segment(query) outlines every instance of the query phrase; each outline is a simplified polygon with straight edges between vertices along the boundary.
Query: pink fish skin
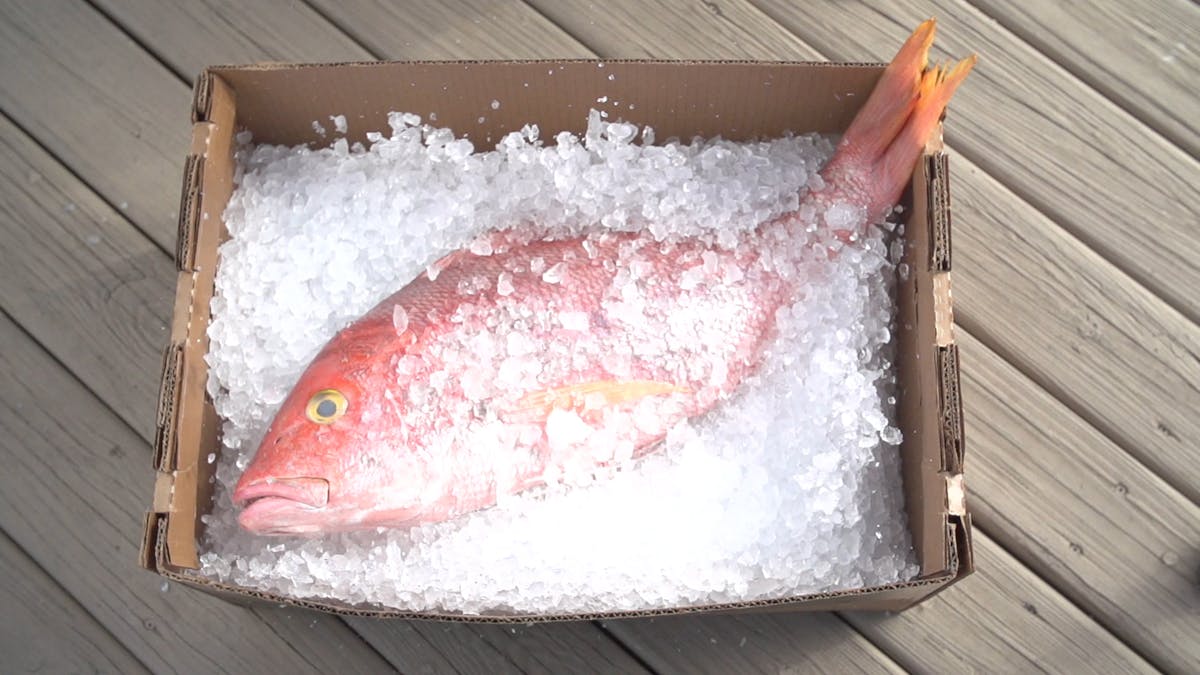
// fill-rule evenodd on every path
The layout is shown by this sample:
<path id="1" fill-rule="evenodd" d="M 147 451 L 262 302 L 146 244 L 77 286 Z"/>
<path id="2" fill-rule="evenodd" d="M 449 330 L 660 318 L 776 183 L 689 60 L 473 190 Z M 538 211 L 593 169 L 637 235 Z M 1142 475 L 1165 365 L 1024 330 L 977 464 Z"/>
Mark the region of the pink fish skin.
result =
<path id="1" fill-rule="evenodd" d="M 731 395 L 757 366 L 772 334 L 774 311 L 790 298 L 791 281 L 779 267 L 761 259 L 767 239 L 799 236 L 800 221 L 793 213 L 763 225 L 731 251 L 696 241 L 662 244 L 640 234 L 608 234 L 561 241 L 530 241 L 519 233 L 495 233 L 443 259 L 339 333 L 317 354 L 281 407 L 233 494 L 242 528 L 263 535 L 298 535 L 437 522 L 496 504 L 497 499 L 557 479 L 572 480 L 651 451 L 676 422 L 705 413 Z M 851 210 L 853 226 L 840 216 L 832 233 L 846 240 L 885 214 L 906 185 L 914 163 L 956 87 L 974 64 L 974 56 L 950 68 L 925 68 L 935 26 L 931 19 L 916 30 L 890 65 L 822 173 L 824 188 L 804 195 L 800 208 Z"/>

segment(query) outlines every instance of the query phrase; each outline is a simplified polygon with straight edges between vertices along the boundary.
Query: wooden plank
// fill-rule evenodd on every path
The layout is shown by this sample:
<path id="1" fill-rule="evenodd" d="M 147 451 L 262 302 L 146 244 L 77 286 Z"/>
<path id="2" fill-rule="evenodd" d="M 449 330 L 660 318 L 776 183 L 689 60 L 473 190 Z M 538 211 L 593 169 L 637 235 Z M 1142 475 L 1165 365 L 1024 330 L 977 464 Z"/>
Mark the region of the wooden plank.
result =
<path id="1" fill-rule="evenodd" d="M 1024 7 L 997 0 L 969 0 L 975 6 L 1109 98 L 1143 120 L 1193 155 L 1200 154 L 1200 101 L 1195 84 L 1200 78 L 1200 51 L 1195 40 L 1200 24 L 1200 7 L 1186 0 L 1145 0 L 1138 2 L 1085 2 L 1078 0 L 1049 3 L 1027 3 Z"/>
<path id="2" fill-rule="evenodd" d="M 86 382 L 100 384 L 105 404 L 132 417 L 143 439 L 148 442 L 152 435 L 150 426 L 158 377 L 158 345 L 142 350 L 132 348 L 137 339 L 160 341 L 163 335 L 150 323 L 132 336 L 90 320 L 91 315 L 103 316 L 118 326 L 144 312 L 143 297 L 113 292 L 124 284 L 120 275 L 103 273 L 106 269 L 136 271 L 140 280 L 162 286 L 159 301 L 170 302 L 174 275 L 165 255 L 0 115 L 0 144 L 14 160 L 3 167 L 24 181 L 29 175 L 39 176 L 27 189 L 0 193 L 22 223 L 39 223 L 38 227 L 18 231 L 13 235 L 39 233 L 27 239 L 13 237 L 0 262 L 0 282 L 10 289 L 1 306 L 12 318 L 29 320 L 29 331 L 54 343 L 61 360 Z M 558 652 L 573 672 L 584 667 L 571 661 L 585 654 L 589 662 L 608 664 L 627 672 L 638 668 L 619 645 L 592 624 L 531 629 L 505 644 L 501 633 L 489 626 L 478 630 L 458 625 L 450 636 L 434 624 L 417 624 L 423 634 L 438 631 L 434 644 L 444 648 L 451 638 L 461 641 L 452 647 L 458 658 L 500 668 L 517 663 L 537 663 Z M 403 668 L 401 664 L 437 662 L 436 650 L 397 650 L 395 639 L 407 624 L 354 620 L 355 629 Z M 95 248 L 78 245 L 80 233 L 94 231 L 110 244 L 103 258 L 107 267 L 88 267 Z M 274 620 L 293 623 L 297 631 L 307 630 L 307 623 L 319 617 L 322 623 L 338 622 L 330 617 L 291 609 L 273 614 Z M 72 212 L 60 208 L 64 192 L 78 205 Z M 79 277 L 88 283 L 61 283 L 60 276 Z M 149 483 L 142 486 L 142 504 L 149 500 Z M 54 265 L 37 263 L 47 256 L 56 256 Z M 101 357 L 110 354 L 123 355 L 119 363 Z M 47 295 L 46 289 L 59 287 L 65 290 Z M 22 183 L 3 183 L 1 191 Z M 86 304 L 94 300 L 102 304 L 93 308 Z"/>
<path id="3" fill-rule="evenodd" d="M 300 622 L 279 609 L 246 609 L 176 584 L 163 591 L 161 577 L 134 568 L 141 539 L 141 524 L 150 485 L 146 443 L 4 314 L 0 319 L 0 424 L 0 527 L 138 659 L 154 672 L 291 672 L 381 672 L 390 666 L 344 625 L 332 617 L 307 613 Z"/>
<path id="4" fill-rule="evenodd" d="M 966 475 L 971 507 L 977 524 L 986 529 L 996 540 L 1161 669 L 1177 672 L 1200 672 L 1200 592 L 1195 575 L 1200 568 L 1200 507 L 1189 501 L 967 333 L 958 332 L 964 367 L 962 386 L 969 443 Z"/>
<path id="5" fill-rule="evenodd" d="M 12 673 L 46 672 L 50 673 L 79 672 L 149 673 L 147 669 L 6 535 L 0 532 L 0 596 L 0 613 L 6 618 L 0 630 L 0 672 Z"/>
<path id="6" fill-rule="evenodd" d="M 1200 221 L 1200 163 L 963 0 L 903 0 L 887 2 L 756 0 L 772 17 L 830 58 L 887 60 L 893 56 L 898 42 L 931 13 L 940 18 L 935 57 L 943 59 L 979 51 L 981 58 L 969 82 L 958 91 L 951 106 L 947 137 L 954 149 L 1003 182 L 1017 194 L 1196 322 L 1200 319 L 1200 264 L 1200 237 L 1196 237 L 1196 223 Z"/>
<path id="7" fill-rule="evenodd" d="M 174 278 L 169 259 L 16 128 L 0 123 L 6 141 L 20 161 L 5 167 L 18 182 L 10 184 L 17 222 L 47 222 L 32 232 L 21 231 L 4 271 L 15 283 L 13 315 L 40 338 L 54 343 L 52 350 L 147 438 L 157 387 L 157 363 L 163 337 L 156 322 L 143 327 L 139 318 L 169 316 Z M 618 644 L 597 627 L 587 622 L 522 630 L 509 639 L 501 628 L 414 623 L 421 631 L 434 637 L 401 650 L 395 647 L 397 634 L 413 630 L 408 622 L 353 621 L 360 631 L 400 665 L 442 663 L 434 645 L 453 654 L 453 659 L 494 670 L 534 668 L 579 671 L 588 664 L 634 673 L 641 669 Z M 213 28 L 225 20 L 205 13 L 200 5 L 181 6 L 172 27 L 160 26 L 164 5 L 111 7 L 115 19 L 122 21 L 175 69 L 187 69 L 194 60 L 231 61 L 262 60 L 276 53 L 259 51 L 282 45 L 283 54 L 289 41 L 305 41 L 294 21 L 286 20 L 275 26 L 275 32 L 249 42 L 240 34 L 227 35 Z M 73 270 L 87 282 L 82 288 L 68 287 L 62 297 L 46 298 L 45 288 L 61 285 L 62 269 Z M 131 300 L 118 291 L 123 282 L 109 268 L 155 287 Z M 276 618 L 306 628 L 309 613 L 285 609 Z M 118 329 L 97 331 L 85 320 L 99 313 Z M 95 265 L 78 243 L 81 236 L 87 244 L 105 248 Z M 123 331 L 133 331 L 132 341 L 137 348 L 148 336 L 151 349 L 122 349 L 131 340 Z M 157 312 L 142 307 L 145 297 L 164 306 Z M 35 190 L 20 190 L 21 182 L 36 175 Z M 203 49 L 186 43 L 191 35 L 203 37 Z M 119 354 L 119 364 L 89 357 Z M 239 15 L 234 21 L 254 24 L 256 17 Z M 370 58 L 364 51 L 343 58 Z"/>
<path id="8" fill-rule="evenodd" d="M 1082 668 L 1090 672 L 1152 672 L 1154 668 L 982 534 L 976 541 L 978 573 L 920 605 L 897 615 L 877 613 L 844 613 L 846 619 L 907 670 L 935 672 L 1016 672 L 1035 664 L 1051 672 L 1067 672 Z M 878 670 L 887 662 L 873 663 L 874 653 L 856 649 L 854 654 L 840 653 L 845 645 L 841 637 L 827 633 L 827 625 L 814 621 L 820 617 L 806 614 L 763 614 L 658 618 L 605 623 L 608 628 L 655 670 L 687 672 L 777 672 L 789 666 L 797 670 Z"/>
<path id="9" fill-rule="evenodd" d="M 1200 409 L 1200 328 L 1125 276 L 1076 239 L 1062 234 L 1041 214 L 1022 201 L 1015 200 L 974 168 L 953 160 L 955 222 L 955 287 L 957 318 L 981 339 L 1190 499 L 1200 501 L 1200 467 L 1194 450 L 1200 446 L 1200 420 L 1192 411 Z"/>
<path id="10" fill-rule="evenodd" d="M 0 249 L 0 284 L 6 289 L 1 302 L 4 310 L 57 356 L 71 354 L 78 376 L 143 436 L 152 435 L 158 388 L 157 378 L 148 376 L 157 369 L 167 340 L 166 327 L 174 299 L 175 268 L 168 257 L 115 210 L 77 179 L 0 113 L 0 152 L 8 159 L 0 165 L 0 200 L 5 218 L 0 219 L 0 235 L 6 243 Z"/>
<path id="11" fill-rule="evenodd" d="M 544 18 L 517 0 L 452 0 L 444 2 L 387 3 L 370 0 L 315 0 L 313 4 L 326 16 L 379 58 L 398 59 L 495 59 L 572 57 L 585 55 L 584 48 Z"/>
<path id="12" fill-rule="evenodd" d="M 603 624 L 657 673 L 769 673 L 852 672 L 875 673 L 904 671 L 890 657 L 855 632 L 844 630 L 844 623 L 828 621 L 830 615 L 790 613 L 748 615 L 680 616 L 608 621 Z"/>
<path id="13" fill-rule="evenodd" d="M 988 538 L 977 531 L 975 546 L 977 573 L 916 607 L 898 614 L 845 613 L 845 617 L 910 671 L 938 673 L 947 672 L 1156 672 L 1152 666 L 1110 634 Z"/>
<path id="14" fill-rule="evenodd" d="M 441 673 L 446 672 L 477 673 L 645 673 L 649 672 L 611 637 L 591 622 L 503 625 L 446 623 L 411 621 L 373 621 L 365 619 L 350 619 L 350 623 L 379 651 L 406 673 Z"/>
<path id="15" fill-rule="evenodd" d="M 1085 278 L 1094 278 L 1103 287 L 1120 286 L 1123 277 L 1072 238 L 1060 235 L 1049 240 L 1061 249 L 1069 243 L 1075 247 L 1048 254 L 1026 264 L 1005 262 L 1016 265 L 1016 269 L 1002 269 L 991 279 L 978 279 L 970 274 L 956 273 L 956 294 L 960 308 L 991 308 L 1001 304 L 1003 310 L 990 310 L 989 318 L 1000 325 L 1016 316 L 1021 316 L 1028 305 L 1046 304 L 1057 296 L 1063 298 L 1050 304 L 1048 321 L 1058 321 L 1076 299 L 1070 297 L 1075 290 L 1064 280 L 1073 274 L 1083 274 Z M 1146 362 L 1142 355 L 1160 352 L 1162 346 L 1189 334 L 1192 326 L 1176 313 L 1160 306 L 1147 316 L 1145 307 L 1155 307 L 1154 298 L 1145 292 L 1132 298 L 1111 298 L 1103 294 L 1090 293 L 1091 284 L 1084 286 L 1087 301 L 1093 305 L 1101 302 L 1104 315 L 1116 317 L 1131 315 L 1137 318 L 1126 323 L 1148 326 L 1144 331 L 1137 327 L 1129 329 L 1122 323 L 1123 330 L 1133 330 L 1139 341 L 1135 346 L 1122 342 L 1116 350 L 1106 344 L 1101 350 L 1085 346 L 1072 349 L 1070 353 L 1087 352 L 1082 357 L 1110 363 L 1133 356 L 1139 363 L 1134 367 L 1123 367 L 1121 378 L 1149 368 L 1153 376 L 1138 376 L 1121 398 L 1123 406 L 1153 390 L 1152 383 L 1170 382 L 1173 390 L 1158 397 L 1163 403 L 1187 395 L 1186 378 L 1171 373 L 1180 366 L 1172 362 L 1169 355 Z M 1096 566 L 1089 562 L 1066 559 L 1066 566 L 1046 557 L 1029 556 L 1040 571 L 1058 563 L 1063 571 L 1054 577 L 1073 598 L 1091 599 L 1088 606 L 1102 611 L 1102 620 L 1143 648 L 1154 651 L 1155 645 L 1150 630 L 1155 620 L 1153 601 L 1133 608 L 1136 618 L 1122 617 L 1117 614 L 1119 605 L 1127 602 L 1127 574 L 1139 570 L 1146 574 L 1154 573 L 1155 566 L 1142 554 L 1134 554 L 1114 564 L 1112 568 Z M 1086 519 L 1071 518 L 1072 514 L 1088 512 L 1086 501 L 1094 499 L 1100 483 L 1092 483 L 1078 494 L 1060 492 L 1049 495 L 984 481 L 982 488 L 973 477 L 975 472 L 976 445 L 1009 447 L 994 429 L 973 427 L 970 434 L 969 478 L 972 495 L 984 495 L 980 499 L 994 498 L 1007 504 L 1012 502 L 1008 494 L 1019 494 L 1024 508 L 1015 510 L 1021 517 L 1003 525 L 1005 530 L 1038 532 L 1046 519 L 1040 507 L 1062 514 L 1060 527 L 1075 527 L 1087 534 L 1093 525 Z M 993 219 L 980 227 L 973 226 L 979 220 L 1011 209 L 1007 201 L 969 208 L 964 216 L 962 191 L 965 183 L 971 188 L 965 201 L 969 204 L 981 194 L 1003 196 L 1009 193 L 968 163 L 966 176 L 961 172 L 962 162 L 955 156 L 956 221 L 959 226 L 956 236 L 956 269 L 988 270 L 992 249 L 986 237 L 992 226 L 998 229 L 1005 224 Z M 1157 529 L 1184 533 L 1182 538 L 1171 538 L 1174 551 L 1189 551 L 1179 543 L 1187 540 L 1188 528 L 1180 529 L 1176 517 L 1155 520 L 1153 514 L 1163 510 L 1194 508 L 1182 497 L 1125 454 L 1119 447 L 1108 441 L 1104 456 L 1091 461 L 1103 461 L 1127 471 L 1138 479 L 1140 493 L 1149 500 L 1139 505 L 1145 512 L 1137 522 L 1151 532 Z M 1054 400 L 1026 378 L 982 347 L 968 335 L 965 359 L 967 373 L 982 372 L 1016 392 L 1022 392 L 1025 396 L 1010 396 L 1017 401 L 1040 394 L 1039 405 L 1060 415 L 1071 415 L 1060 403 L 1056 409 L 1047 405 Z M 640 43 L 653 44 L 651 37 L 640 36 L 634 21 L 613 11 L 611 4 L 603 13 L 576 6 L 562 12 L 573 21 L 575 35 L 588 44 L 604 43 L 615 35 Z M 1077 459 L 1069 454 L 1057 455 L 1038 446 L 1026 449 L 1038 455 L 1036 464 L 1026 457 L 997 457 L 992 466 L 1007 466 L 1012 482 L 1028 481 L 1038 486 L 1045 483 L 1025 476 L 1046 466 L 1070 476 L 1072 462 Z M 1168 620 L 1176 631 L 1185 631 L 1186 614 L 1180 614 L 1181 603 L 1189 602 L 1186 577 L 1175 580 L 1169 579 L 1163 583 L 1169 590 L 1181 592 L 1181 597 L 1167 606 Z M 1021 237 L 1037 240 L 1040 233 L 1055 228 L 1025 204 L 1025 210 L 1017 220 L 1031 223 L 1020 228 Z M 1154 547 L 1157 536 L 1131 531 L 1125 535 L 1135 539 L 1111 547 L 1111 556 L 1122 556 L 1127 544 L 1134 550 Z M 771 34 L 758 25 L 752 14 L 741 15 L 724 4 L 722 20 L 751 26 L 758 35 Z M 1097 445 L 1089 440 L 1104 437 L 1078 418 L 1075 437 L 1080 440 L 1074 447 L 1093 449 Z M 718 52 L 703 52 L 703 43 L 687 44 L 681 53 L 659 51 L 656 56 L 751 56 Z M 971 398 L 970 391 L 966 399 L 969 419 L 986 418 L 997 413 Z M 1064 266 L 1068 268 L 1050 275 L 1056 282 L 1043 289 L 1046 279 L 1039 279 L 1040 270 Z M 992 625 L 984 634 L 1003 632 L 1005 623 L 1023 618 L 1018 613 Z M 1190 647 L 1175 651 L 1175 656 L 1161 652 L 1173 652 L 1171 646 L 1154 655 L 1169 663 L 1176 656 L 1188 654 Z M 1188 557 L 1177 553 L 1180 569 L 1188 570 Z M 1058 336 L 1073 334 L 1071 322 L 1057 331 Z M 1051 593 L 1047 596 L 1052 604 L 1065 604 L 1062 598 Z M 1098 534 L 1087 545 L 1101 546 L 1104 534 Z M 1031 327 L 1017 325 L 1012 334 L 1034 331 Z M 1014 298 L 1007 298 L 993 286 L 1011 294 L 1014 286 L 1019 289 Z M 1068 358 L 1068 367 L 1077 367 L 1084 359 L 1075 355 L 1073 362 Z M 981 364 L 971 358 L 976 351 L 986 355 Z M 1188 455 L 1181 446 L 1176 453 L 1177 459 L 1185 459 Z M 598 36 L 583 31 L 597 23 Z M 1157 335 L 1158 345 L 1148 351 L 1139 345 L 1155 343 Z M 1113 509 L 1112 518 L 1124 518 L 1119 509 Z M 1005 570 L 1010 577 L 1020 570 Z M 1102 386 L 1097 377 L 1093 389 Z M 1004 564 L 1017 565 L 1009 557 Z M 1009 245 L 1000 250 L 1012 250 L 1015 246 Z M 974 256 L 964 259 L 963 251 Z M 1091 434 L 1081 436 L 1082 430 L 1088 430 Z M 1073 439 L 1069 437 L 1061 442 L 1071 443 Z M 1065 359 L 1061 353 L 1052 358 Z M 1027 405 L 1021 408 L 1030 415 Z M 1048 340 L 1041 345 L 1053 346 Z M 1080 386 L 1077 379 L 1071 385 Z M 1134 286 L 1126 281 L 1125 287 Z"/>
<path id="16" fill-rule="evenodd" d="M 108 17 L 137 39 L 181 77 L 190 82 L 207 66 L 275 61 L 304 62 L 331 62 L 371 60 L 370 54 L 308 5 L 290 0 L 258 0 L 252 4 L 233 0 L 167 0 L 149 3 L 132 3 L 115 0 L 100 0 L 96 3 Z"/>
<path id="17" fill-rule="evenodd" d="M 0 109 L 86 182 L 110 204 L 121 210 L 164 250 L 174 250 L 182 161 L 190 141 L 190 89 L 83 0 L 52 2 L 9 2 L 0 4 L 0 92 Z"/>
<path id="18" fill-rule="evenodd" d="M 1194 500 L 1200 500 L 1200 463 L 1194 462 L 1194 447 L 1200 447 L 1200 418 L 1189 413 L 1200 406 L 1200 329 L 987 174 L 982 168 L 959 154 L 951 147 L 955 214 L 955 289 L 959 319 L 1087 419 Z M 578 38 L 618 49 L 627 41 L 658 48 L 654 55 L 665 58 L 752 58 L 762 53 L 739 51 L 734 43 L 712 43 L 703 36 L 732 24 L 775 44 L 781 58 L 817 58 L 820 53 L 788 34 L 763 26 L 763 14 L 741 2 L 722 3 L 720 17 L 699 7 L 692 14 L 694 21 L 707 16 L 712 27 L 695 26 L 666 40 L 647 30 L 631 2 L 595 6 L 580 1 L 537 4 Z M 874 42 L 843 53 L 843 58 L 887 58 L 909 28 L 893 27 Z M 830 35 L 868 20 L 857 16 L 837 24 L 804 15 Z M 957 128 L 966 116 L 980 115 L 977 104 L 968 113 L 954 99 L 949 127 Z M 1174 266 L 1199 271 L 1200 248 L 1196 256 Z M 947 23 L 941 35 L 968 32 L 965 28 Z M 627 51 L 603 52 L 607 58 L 627 55 Z M 968 46 L 952 46 L 952 53 L 966 54 Z M 792 3 L 788 16 L 809 4 Z M 973 82 L 962 90 L 989 88 Z"/>

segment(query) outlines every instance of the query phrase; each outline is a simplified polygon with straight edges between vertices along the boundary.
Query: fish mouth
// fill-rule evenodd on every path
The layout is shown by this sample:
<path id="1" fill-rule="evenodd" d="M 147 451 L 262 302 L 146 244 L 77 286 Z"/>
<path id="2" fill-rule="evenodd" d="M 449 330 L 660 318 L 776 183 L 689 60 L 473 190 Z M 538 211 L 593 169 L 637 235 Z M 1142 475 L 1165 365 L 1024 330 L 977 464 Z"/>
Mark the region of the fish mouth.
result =
<path id="1" fill-rule="evenodd" d="M 312 477 L 285 477 L 260 479 L 237 487 L 233 496 L 234 504 L 243 508 L 238 517 L 239 523 L 244 529 L 259 534 L 303 534 L 321 531 L 320 514 L 328 502 L 330 485 L 327 479 Z"/>

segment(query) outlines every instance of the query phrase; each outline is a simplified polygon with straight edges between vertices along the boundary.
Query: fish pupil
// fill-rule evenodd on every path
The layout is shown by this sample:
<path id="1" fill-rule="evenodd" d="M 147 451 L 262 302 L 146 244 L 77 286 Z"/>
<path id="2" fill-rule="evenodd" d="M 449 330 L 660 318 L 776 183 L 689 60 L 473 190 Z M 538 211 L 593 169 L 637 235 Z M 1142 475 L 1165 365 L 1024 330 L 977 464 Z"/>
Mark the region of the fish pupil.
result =
<path id="1" fill-rule="evenodd" d="M 331 417 L 336 413 L 337 407 L 336 403 L 334 401 L 326 399 L 318 403 L 316 410 L 319 417 Z"/>

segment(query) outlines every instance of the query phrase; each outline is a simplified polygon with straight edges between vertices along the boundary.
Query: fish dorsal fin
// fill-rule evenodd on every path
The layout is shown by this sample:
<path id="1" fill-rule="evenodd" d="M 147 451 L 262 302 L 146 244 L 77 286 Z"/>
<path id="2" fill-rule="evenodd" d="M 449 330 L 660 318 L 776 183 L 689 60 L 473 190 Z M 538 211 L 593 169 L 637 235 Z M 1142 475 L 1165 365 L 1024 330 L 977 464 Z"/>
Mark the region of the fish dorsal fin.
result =
<path id="1" fill-rule="evenodd" d="M 554 409 L 572 410 L 583 416 L 588 413 L 601 413 L 606 409 L 636 402 L 649 397 L 691 393 L 689 389 L 669 383 L 651 380 L 594 380 L 565 386 L 529 392 L 522 396 L 505 411 L 507 417 L 530 421 L 546 419 Z"/>

